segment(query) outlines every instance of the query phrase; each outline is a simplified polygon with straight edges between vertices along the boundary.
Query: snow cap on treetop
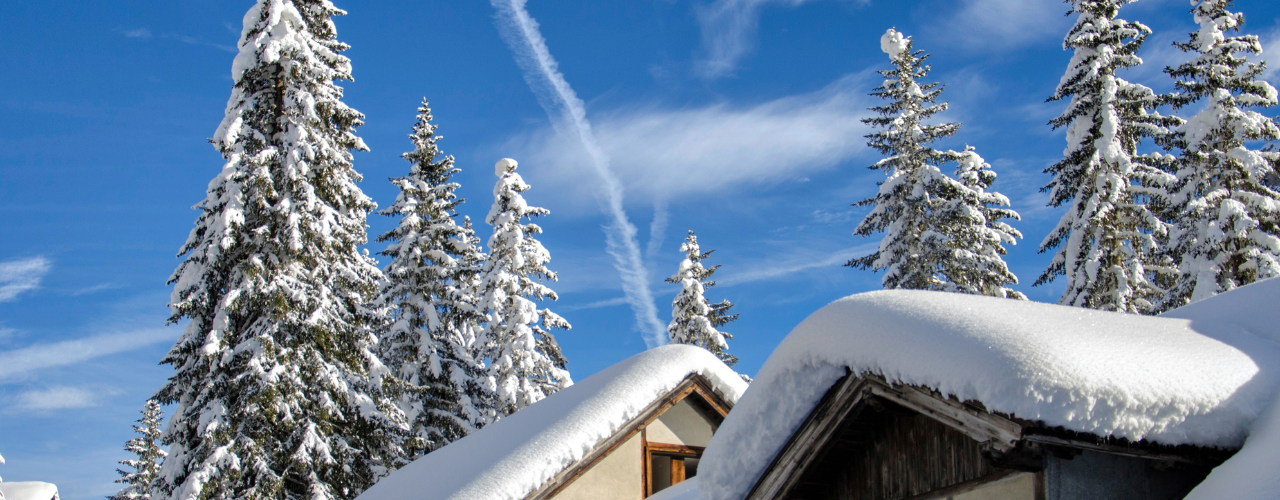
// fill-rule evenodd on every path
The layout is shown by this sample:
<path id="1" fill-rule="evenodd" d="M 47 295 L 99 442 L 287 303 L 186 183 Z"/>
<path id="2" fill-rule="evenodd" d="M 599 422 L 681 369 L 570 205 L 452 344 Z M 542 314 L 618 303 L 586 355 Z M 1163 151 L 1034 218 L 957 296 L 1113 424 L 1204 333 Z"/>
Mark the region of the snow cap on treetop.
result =
<path id="1" fill-rule="evenodd" d="M 501 177 L 516 170 L 518 163 L 516 160 L 508 158 L 504 158 L 495 163 L 495 174 L 499 177 Z"/>
<path id="2" fill-rule="evenodd" d="M 885 32 L 880 41 L 882 51 L 889 55 L 891 59 L 898 57 L 898 55 L 907 50 L 907 46 L 910 41 L 910 37 L 906 37 L 892 28 Z"/>

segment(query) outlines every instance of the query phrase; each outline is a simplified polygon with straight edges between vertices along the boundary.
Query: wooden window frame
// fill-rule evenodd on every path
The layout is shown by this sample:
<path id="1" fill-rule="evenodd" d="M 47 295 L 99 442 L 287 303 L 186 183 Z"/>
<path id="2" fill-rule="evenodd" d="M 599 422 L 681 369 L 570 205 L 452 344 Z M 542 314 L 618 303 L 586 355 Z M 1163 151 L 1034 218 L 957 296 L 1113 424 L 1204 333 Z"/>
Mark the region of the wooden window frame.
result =
<path id="1" fill-rule="evenodd" d="M 671 487 L 685 480 L 684 458 L 701 458 L 705 450 L 705 447 L 660 443 L 652 443 L 642 439 L 643 460 L 644 498 L 654 494 L 653 487 L 653 479 L 652 462 L 655 455 L 673 457 Z M 678 463 L 674 458 L 679 458 Z"/>

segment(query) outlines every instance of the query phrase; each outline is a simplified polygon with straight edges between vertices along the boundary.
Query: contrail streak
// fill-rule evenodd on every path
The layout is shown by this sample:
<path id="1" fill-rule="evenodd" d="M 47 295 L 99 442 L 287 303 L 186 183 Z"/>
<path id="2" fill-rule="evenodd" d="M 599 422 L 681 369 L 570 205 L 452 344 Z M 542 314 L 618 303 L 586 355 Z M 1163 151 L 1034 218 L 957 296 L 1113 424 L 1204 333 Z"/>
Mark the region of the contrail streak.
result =
<path id="1" fill-rule="evenodd" d="M 636 238 L 636 227 L 630 223 L 623 208 L 623 189 L 610 167 L 610 157 L 599 147 L 585 112 L 585 105 L 558 70 L 558 64 L 551 55 L 535 21 L 525 9 L 526 0 L 490 0 L 498 14 L 500 34 L 511 48 L 528 84 L 534 92 L 543 108 L 554 121 L 560 119 L 572 125 L 588 154 L 603 185 L 606 196 L 606 211 L 613 221 L 605 227 L 607 250 L 614 259 L 614 265 L 621 276 L 623 290 L 636 318 L 637 326 L 645 335 L 645 343 L 650 347 L 665 344 L 667 339 L 665 327 L 658 319 L 652 295 L 647 282 L 647 273 Z"/>

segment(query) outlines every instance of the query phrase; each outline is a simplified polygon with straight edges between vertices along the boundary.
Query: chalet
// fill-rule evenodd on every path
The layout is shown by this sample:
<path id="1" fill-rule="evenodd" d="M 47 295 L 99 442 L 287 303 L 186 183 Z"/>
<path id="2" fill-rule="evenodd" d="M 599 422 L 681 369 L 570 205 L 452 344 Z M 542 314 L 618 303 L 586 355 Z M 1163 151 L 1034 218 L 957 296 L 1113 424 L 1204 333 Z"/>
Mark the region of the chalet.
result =
<path id="1" fill-rule="evenodd" d="M 1154 318 L 1027 302 L 931 292 L 886 291 L 855 295 L 828 305 L 805 320 L 777 348 L 708 447 L 698 478 L 658 495 L 654 500 L 904 500 L 908 499 L 1009 500 L 1280 498 L 1280 403 L 1275 401 L 1280 371 L 1280 316 L 1273 304 L 1280 291 L 1280 280 L 1269 280 Z"/>
<path id="2" fill-rule="evenodd" d="M 476 499 L 639 500 L 697 475 L 703 451 L 746 386 L 740 376 L 706 351 L 692 346 L 670 345 L 640 353 L 491 425 L 419 459 L 388 476 L 360 496 L 358 500 Z"/>

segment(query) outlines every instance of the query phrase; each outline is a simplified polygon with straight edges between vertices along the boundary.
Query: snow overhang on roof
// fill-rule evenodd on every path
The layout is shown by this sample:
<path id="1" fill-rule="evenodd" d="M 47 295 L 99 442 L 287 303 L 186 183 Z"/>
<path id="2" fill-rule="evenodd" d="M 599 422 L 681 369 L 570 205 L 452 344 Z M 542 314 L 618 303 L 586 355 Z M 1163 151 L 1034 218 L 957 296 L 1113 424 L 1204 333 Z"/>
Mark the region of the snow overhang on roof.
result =
<path id="1" fill-rule="evenodd" d="M 713 438 L 699 468 L 699 485 L 703 495 L 711 500 L 742 498 L 831 386 L 848 372 L 882 376 L 887 382 L 928 388 L 956 398 L 981 402 L 988 410 L 1077 432 L 1172 445 L 1239 447 L 1244 441 L 1252 424 L 1274 399 L 1280 367 L 1278 344 L 1280 280 L 1268 280 L 1156 318 L 1029 302 L 940 292 L 884 291 L 853 295 L 822 308 L 796 327 L 770 357 L 747 392 Z"/>
<path id="2" fill-rule="evenodd" d="M 691 375 L 699 375 L 721 399 L 733 405 L 747 387 L 739 375 L 704 349 L 683 345 L 668 345 L 643 352 L 625 360 L 516 413 L 417 460 L 380 481 L 360 496 L 358 500 L 449 499 L 474 499 L 478 500 L 523 499 L 554 479 L 558 474 L 580 462 L 660 398 L 676 389 Z"/>

